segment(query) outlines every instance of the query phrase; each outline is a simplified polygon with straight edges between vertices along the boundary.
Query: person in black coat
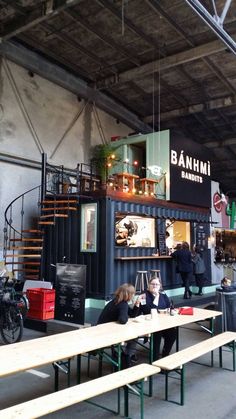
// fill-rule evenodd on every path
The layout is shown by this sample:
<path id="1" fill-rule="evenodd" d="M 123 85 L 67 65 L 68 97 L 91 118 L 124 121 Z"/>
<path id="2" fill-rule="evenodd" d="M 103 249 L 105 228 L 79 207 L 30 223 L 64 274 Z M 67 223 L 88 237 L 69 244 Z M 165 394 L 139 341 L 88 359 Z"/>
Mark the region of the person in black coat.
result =
<path id="1" fill-rule="evenodd" d="M 190 285 L 190 274 L 192 271 L 192 257 L 191 253 L 189 249 L 189 244 L 186 242 L 182 242 L 182 244 L 181 249 L 175 251 L 172 255 L 172 256 L 175 260 L 177 264 L 180 275 L 183 282 L 183 286 L 185 287 L 184 298 L 185 299 L 191 298 L 192 294 L 192 293 L 189 287 Z"/>
<path id="2" fill-rule="evenodd" d="M 115 297 L 105 306 L 100 315 L 98 319 L 97 324 L 99 324 L 116 321 L 122 324 L 126 324 L 129 317 L 136 317 L 139 313 L 139 303 L 136 301 L 132 309 L 128 303 L 132 301 L 135 294 L 135 289 L 133 285 L 126 283 L 118 288 L 114 293 Z M 126 360 L 125 358 L 126 367 L 131 366 L 131 357 L 135 354 L 136 350 L 136 345 L 135 341 L 131 340 L 126 344 L 125 353 Z"/>
<path id="3" fill-rule="evenodd" d="M 161 310 L 165 310 L 170 308 L 170 301 L 167 295 L 161 292 L 161 281 L 157 278 L 152 278 L 148 284 L 148 288 L 145 293 L 140 295 L 139 301 L 141 302 L 140 306 L 140 310 L 144 315 L 151 313 L 151 309 Z M 176 328 L 172 328 L 153 333 L 153 360 L 156 360 L 160 358 L 160 356 L 165 357 L 169 354 L 176 339 L 177 335 Z M 161 353 L 160 351 L 161 341 L 162 337 L 164 339 L 164 343 L 163 348 Z"/>

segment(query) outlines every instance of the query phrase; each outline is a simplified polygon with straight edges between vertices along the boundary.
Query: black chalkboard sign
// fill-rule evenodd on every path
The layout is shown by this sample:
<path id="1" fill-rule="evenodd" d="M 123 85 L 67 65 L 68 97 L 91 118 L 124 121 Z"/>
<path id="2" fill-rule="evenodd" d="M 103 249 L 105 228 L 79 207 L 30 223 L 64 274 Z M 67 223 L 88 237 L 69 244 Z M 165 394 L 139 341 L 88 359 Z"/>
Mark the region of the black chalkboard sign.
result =
<path id="1" fill-rule="evenodd" d="M 56 282 L 55 287 L 56 291 L 55 312 L 54 318 L 58 320 L 62 320 L 73 323 L 84 324 L 85 310 L 85 301 L 86 279 L 86 265 L 58 264 L 56 266 Z"/>
<path id="2" fill-rule="evenodd" d="M 166 245 L 166 237 L 165 233 L 159 233 L 158 236 L 158 243 L 159 253 L 160 257 L 162 255 L 166 255 L 167 250 Z"/>
<path id="3" fill-rule="evenodd" d="M 208 237 L 205 225 L 198 224 L 196 227 L 196 243 L 194 244 L 198 245 L 202 252 L 203 251 L 207 248 L 207 243 Z"/>

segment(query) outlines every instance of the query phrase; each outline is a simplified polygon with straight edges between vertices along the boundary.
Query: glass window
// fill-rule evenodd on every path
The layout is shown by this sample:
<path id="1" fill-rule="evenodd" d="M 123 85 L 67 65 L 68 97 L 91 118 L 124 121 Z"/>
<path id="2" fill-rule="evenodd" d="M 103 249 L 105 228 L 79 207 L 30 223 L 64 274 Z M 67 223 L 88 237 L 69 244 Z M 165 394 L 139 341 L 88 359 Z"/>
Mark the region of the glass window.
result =
<path id="1" fill-rule="evenodd" d="M 156 237 L 155 222 L 155 218 L 151 217 L 142 216 L 136 215 L 132 215 L 125 213 L 116 213 L 115 218 L 115 245 L 118 246 L 144 247 L 156 247 Z"/>
<path id="2" fill-rule="evenodd" d="M 167 220 L 166 223 L 166 245 L 169 251 L 170 252 L 175 251 L 174 250 L 178 244 L 180 244 L 184 241 L 188 242 L 188 243 L 191 247 L 190 238 L 190 222 L 184 221 L 177 221 Z"/>
<path id="3" fill-rule="evenodd" d="M 96 203 L 92 203 L 90 204 L 82 204 L 81 207 L 81 251 L 86 252 L 96 252 L 97 250 L 97 205 Z"/>

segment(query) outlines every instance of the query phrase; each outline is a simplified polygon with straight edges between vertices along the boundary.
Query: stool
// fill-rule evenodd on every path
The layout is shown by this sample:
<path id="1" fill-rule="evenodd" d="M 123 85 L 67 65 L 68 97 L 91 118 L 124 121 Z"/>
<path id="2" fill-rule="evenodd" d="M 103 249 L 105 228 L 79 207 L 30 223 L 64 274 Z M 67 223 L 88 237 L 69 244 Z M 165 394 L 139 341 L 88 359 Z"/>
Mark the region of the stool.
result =
<path id="1" fill-rule="evenodd" d="M 156 269 L 153 269 L 149 271 L 149 282 L 152 279 L 158 278 L 161 284 L 162 284 L 161 277 L 161 275 L 160 270 Z"/>
<path id="2" fill-rule="evenodd" d="M 147 289 L 148 283 L 148 272 L 146 271 L 137 271 L 135 285 L 135 291 L 141 293 L 146 287 Z"/>

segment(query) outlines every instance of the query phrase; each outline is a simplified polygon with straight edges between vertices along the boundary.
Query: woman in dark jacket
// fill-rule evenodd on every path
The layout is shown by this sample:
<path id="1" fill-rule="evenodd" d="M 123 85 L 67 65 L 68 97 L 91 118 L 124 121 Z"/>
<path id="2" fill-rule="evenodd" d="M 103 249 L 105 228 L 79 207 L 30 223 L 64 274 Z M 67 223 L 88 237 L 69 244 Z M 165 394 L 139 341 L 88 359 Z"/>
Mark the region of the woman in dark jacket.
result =
<path id="1" fill-rule="evenodd" d="M 190 285 L 190 274 L 192 270 L 192 257 L 191 253 L 189 249 L 189 244 L 186 242 L 182 242 L 182 244 L 181 249 L 175 251 L 172 255 L 172 256 L 176 261 L 183 284 L 185 288 L 184 296 L 184 300 L 185 299 L 191 298 L 192 294 L 192 293 L 189 287 Z"/>
<path id="2" fill-rule="evenodd" d="M 195 245 L 194 248 L 192 256 L 193 268 L 196 284 L 197 285 L 199 289 L 197 295 L 203 295 L 203 291 L 202 291 L 204 284 L 204 274 L 206 270 L 205 264 L 203 258 L 201 250 L 199 247 L 200 246 Z"/>
<path id="3" fill-rule="evenodd" d="M 122 324 L 126 324 L 129 317 L 136 317 L 139 313 L 139 303 L 136 301 L 133 308 L 130 307 L 128 303 L 132 301 L 135 294 L 135 289 L 133 285 L 126 283 L 118 288 L 115 292 L 115 297 L 105 306 L 100 315 L 97 324 L 100 324 L 109 322 L 116 321 Z M 125 361 L 126 367 L 131 366 L 131 358 L 135 353 L 136 349 L 136 345 L 135 341 L 131 340 L 126 344 L 125 353 Z"/>
<path id="4" fill-rule="evenodd" d="M 138 307 L 135 305 L 133 309 L 130 308 L 128 303 L 131 302 L 135 294 L 135 289 L 133 285 L 126 283 L 118 288 L 114 293 L 115 297 L 105 306 L 100 315 L 97 324 L 105 323 L 108 322 L 117 321 L 122 324 L 126 324 L 129 317 L 135 317 L 135 315 L 138 311 Z"/>
<path id="5" fill-rule="evenodd" d="M 159 278 L 153 278 L 149 281 L 148 288 L 140 297 L 141 306 L 140 304 L 140 310 L 144 315 L 151 313 L 151 309 L 161 310 L 170 309 L 170 301 L 167 295 L 160 292 L 161 288 L 161 284 Z M 160 357 L 160 353 L 161 339 L 164 338 L 164 343 L 161 355 L 163 357 L 168 356 L 176 339 L 177 333 L 176 328 L 172 328 L 153 333 L 153 359 L 156 360 Z"/>

